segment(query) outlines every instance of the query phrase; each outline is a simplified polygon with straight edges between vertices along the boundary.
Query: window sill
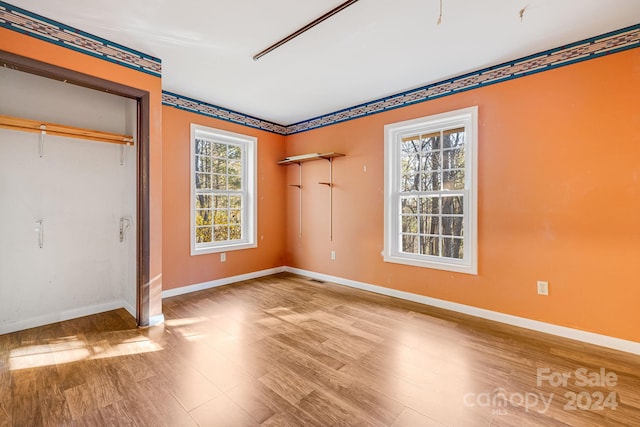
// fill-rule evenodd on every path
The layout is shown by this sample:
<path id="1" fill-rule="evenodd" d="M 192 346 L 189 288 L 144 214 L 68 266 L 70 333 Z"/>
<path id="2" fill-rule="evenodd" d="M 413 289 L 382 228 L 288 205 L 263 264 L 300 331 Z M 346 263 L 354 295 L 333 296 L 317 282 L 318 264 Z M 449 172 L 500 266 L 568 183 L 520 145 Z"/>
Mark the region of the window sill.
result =
<path id="1" fill-rule="evenodd" d="M 258 247 L 256 243 L 239 243 L 235 244 L 228 244 L 217 246 L 206 247 L 192 248 L 191 249 L 190 255 L 193 256 L 232 251 L 249 249 Z"/>
<path id="2" fill-rule="evenodd" d="M 428 260 L 420 260 L 398 255 L 391 255 L 383 251 L 383 258 L 385 262 L 414 266 L 424 268 L 441 270 L 472 275 L 477 275 L 477 265 L 473 264 L 457 263 L 452 263 Z"/>

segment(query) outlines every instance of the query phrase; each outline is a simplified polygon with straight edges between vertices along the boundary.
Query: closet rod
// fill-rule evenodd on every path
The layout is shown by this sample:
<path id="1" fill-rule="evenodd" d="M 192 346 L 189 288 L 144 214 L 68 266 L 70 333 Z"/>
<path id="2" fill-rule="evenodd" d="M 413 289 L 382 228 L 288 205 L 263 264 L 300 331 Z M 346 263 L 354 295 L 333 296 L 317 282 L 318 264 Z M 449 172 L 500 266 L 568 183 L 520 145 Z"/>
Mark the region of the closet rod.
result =
<path id="1" fill-rule="evenodd" d="M 38 133 L 44 132 L 49 135 L 84 139 L 103 142 L 127 145 L 133 145 L 134 140 L 132 136 L 75 127 L 58 124 L 41 122 L 27 119 L 0 115 L 0 128 L 22 131 Z"/>

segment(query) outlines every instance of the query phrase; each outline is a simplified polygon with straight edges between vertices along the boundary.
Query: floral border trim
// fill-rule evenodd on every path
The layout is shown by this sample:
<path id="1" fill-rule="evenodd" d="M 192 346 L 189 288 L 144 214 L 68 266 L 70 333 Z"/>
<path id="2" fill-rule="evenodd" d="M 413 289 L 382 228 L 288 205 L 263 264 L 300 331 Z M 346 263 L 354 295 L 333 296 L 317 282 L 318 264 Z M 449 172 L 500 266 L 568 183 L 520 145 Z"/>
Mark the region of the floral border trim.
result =
<path id="1" fill-rule="evenodd" d="M 0 0 L 0 27 L 5 28 L 83 53 L 159 77 L 161 76 L 161 60 L 110 41 L 25 10 L 4 2 Z"/>
<path id="2" fill-rule="evenodd" d="M 239 124 L 249 127 L 279 134 L 286 135 L 288 127 L 271 122 L 231 110 L 211 104 L 166 91 L 162 91 L 162 103 L 164 105 L 223 120 Z"/>

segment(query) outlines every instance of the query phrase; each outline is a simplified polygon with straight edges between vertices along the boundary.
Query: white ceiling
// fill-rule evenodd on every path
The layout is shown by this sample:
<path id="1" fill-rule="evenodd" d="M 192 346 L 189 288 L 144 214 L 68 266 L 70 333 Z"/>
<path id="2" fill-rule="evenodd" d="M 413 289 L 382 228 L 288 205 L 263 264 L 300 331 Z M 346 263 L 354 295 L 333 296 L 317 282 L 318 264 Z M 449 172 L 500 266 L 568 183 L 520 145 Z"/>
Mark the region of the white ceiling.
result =
<path id="1" fill-rule="evenodd" d="M 439 0 L 361 0 L 257 61 L 251 59 L 255 54 L 340 4 L 345 0 L 185 0 L 109 0 L 8 0 L 14 5 L 159 58 L 163 64 L 163 89 L 280 124 L 287 125 L 393 94 L 636 24 L 640 22 L 640 0 L 443 0 L 443 20 L 438 26 Z M 526 7 L 522 21 L 518 11 Z"/>

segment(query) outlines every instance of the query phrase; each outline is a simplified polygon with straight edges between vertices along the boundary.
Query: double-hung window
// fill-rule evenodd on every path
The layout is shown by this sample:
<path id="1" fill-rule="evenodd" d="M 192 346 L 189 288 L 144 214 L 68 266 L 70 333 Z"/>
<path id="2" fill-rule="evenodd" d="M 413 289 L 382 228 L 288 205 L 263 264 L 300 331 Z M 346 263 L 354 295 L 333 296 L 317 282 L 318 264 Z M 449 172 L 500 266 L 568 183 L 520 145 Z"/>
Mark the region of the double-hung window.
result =
<path id="1" fill-rule="evenodd" d="M 193 124 L 191 124 L 191 254 L 195 255 L 256 247 L 256 164 L 257 138 Z"/>
<path id="2" fill-rule="evenodd" d="M 385 261 L 472 274 L 477 274 L 477 106 L 393 124 L 385 125 L 385 246 L 383 254 Z"/>

